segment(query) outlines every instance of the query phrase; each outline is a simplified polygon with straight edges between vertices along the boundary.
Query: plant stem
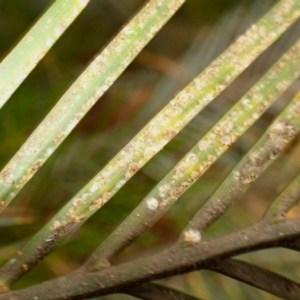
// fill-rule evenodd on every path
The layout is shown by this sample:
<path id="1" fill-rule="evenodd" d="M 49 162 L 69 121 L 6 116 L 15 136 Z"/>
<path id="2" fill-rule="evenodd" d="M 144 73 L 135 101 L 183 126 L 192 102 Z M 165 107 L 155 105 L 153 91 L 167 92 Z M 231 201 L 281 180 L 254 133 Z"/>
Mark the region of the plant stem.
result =
<path id="1" fill-rule="evenodd" d="M 90 0 L 56 0 L 52 5 L 14 48 L 5 58 L 1 63 L 0 68 L 0 110 L 10 97 L 28 75 L 34 68 L 47 52 L 74 20 L 88 4 Z"/>
<path id="2" fill-rule="evenodd" d="M 300 172 L 294 179 L 272 203 L 265 216 L 264 219 L 267 222 L 274 222 L 281 221 L 286 218 L 286 214 L 289 210 L 290 209 L 300 201 Z"/>
<path id="3" fill-rule="evenodd" d="M 273 224 L 266 224 L 262 222 L 243 230 L 205 242 L 199 244 L 193 247 L 182 248 L 176 245 L 165 251 L 149 257 L 139 259 L 103 270 L 98 272 L 86 273 L 77 272 L 18 291 L 13 291 L 0 296 L 0 300 L 14 299 L 15 300 L 31 300 L 35 298 L 46 300 L 60 300 L 67 299 L 69 300 L 86 299 L 101 295 L 109 294 L 127 287 L 178 274 L 181 274 L 199 269 L 212 262 L 229 258 L 236 255 L 251 251 L 279 246 L 283 246 L 292 239 L 300 236 L 300 218 Z"/>
<path id="4" fill-rule="evenodd" d="M 239 260 L 233 259 L 228 260 L 220 261 L 210 264 L 206 269 L 217 272 L 253 286 L 263 290 L 283 299 L 295 300 L 299 300 L 300 290 L 300 285 L 297 283 L 275 273 L 262 268 Z"/>
<path id="5" fill-rule="evenodd" d="M 298 251 L 299 253 L 300 249 L 300 238 L 297 238 L 293 240 L 287 245 L 286 244 L 286 248 L 296 251 Z"/>
<path id="6" fill-rule="evenodd" d="M 153 225 L 190 186 L 220 157 L 237 138 L 244 133 L 277 98 L 300 74 L 300 56 L 298 55 L 300 48 L 300 41 L 281 58 L 270 70 L 204 137 L 200 142 L 189 151 L 185 156 L 157 185 L 122 223 L 99 247 L 83 267 L 89 270 L 96 270 L 108 266 L 110 261 L 115 256 L 138 237 L 147 229 Z M 212 201 L 213 207 L 209 204 L 209 212 L 201 213 L 201 217 L 197 217 L 197 222 L 193 219 L 192 224 L 184 232 L 182 238 L 183 242 L 188 245 L 201 241 L 202 230 L 198 231 L 201 226 L 197 223 L 205 222 L 215 216 L 219 210 Z M 236 181 L 230 182 L 229 187 L 233 184 L 235 190 L 237 183 Z M 230 190 L 228 202 L 232 200 L 232 191 Z M 275 141 L 270 150 L 268 146 L 268 151 L 273 151 Z M 242 188 L 236 189 L 242 194 Z M 219 205 L 225 206 L 222 201 Z M 262 166 L 267 165 L 266 161 Z M 290 135 L 288 141 L 292 138 Z M 245 188 L 250 185 L 248 183 Z"/>

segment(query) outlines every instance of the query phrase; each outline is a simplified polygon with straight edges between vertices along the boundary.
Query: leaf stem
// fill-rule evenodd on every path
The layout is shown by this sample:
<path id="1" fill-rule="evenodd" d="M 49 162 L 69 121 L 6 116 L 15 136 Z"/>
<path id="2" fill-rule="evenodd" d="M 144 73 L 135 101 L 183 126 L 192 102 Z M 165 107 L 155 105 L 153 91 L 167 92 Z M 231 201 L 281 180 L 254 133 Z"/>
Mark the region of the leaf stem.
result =
<path id="1" fill-rule="evenodd" d="M 3 60 L 0 65 L 0 110 L 10 97 L 28 75 L 53 45 L 81 12 L 86 7 L 90 0 L 56 0 L 51 6 L 15 47 Z"/>
<path id="2" fill-rule="evenodd" d="M 156 284 L 143 284 L 137 286 L 131 287 L 122 291 L 123 293 L 145 300 L 197 300 L 198 298 L 193 297 L 177 290 L 171 288 Z"/>

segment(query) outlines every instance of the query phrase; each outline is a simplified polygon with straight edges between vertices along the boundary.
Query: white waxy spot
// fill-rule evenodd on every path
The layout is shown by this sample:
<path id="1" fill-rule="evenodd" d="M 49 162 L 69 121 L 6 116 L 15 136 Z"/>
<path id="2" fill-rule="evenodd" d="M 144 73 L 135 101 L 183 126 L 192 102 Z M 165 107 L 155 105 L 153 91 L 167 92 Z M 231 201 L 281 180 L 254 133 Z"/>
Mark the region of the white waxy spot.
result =
<path id="1" fill-rule="evenodd" d="M 166 194 L 164 194 L 166 193 L 160 190 L 159 191 L 159 196 L 163 198 L 164 198 Z"/>
<path id="2" fill-rule="evenodd" d="M 88 193 L 84 193 L 82 196 L 83 199 L 85 199 L 90 195 Z"/>
<path id="3" fill-rule="evenodd" d="M 233 176 L 235 180 L 239 180 L 241 176 L 241 173 L 237 171 L 236 170 L 233 174 Z"/>
<path id="4" fill-rule="evenodd" d="M 54 149 L 52 148 L 48 148 L 47 151 L 47 155 L 51 155 L 53 153 Z"/>
<path id="5" fill-rule="evenodd" d="M 250 100 L 248 98 L 244 98 L 242 101 L 242 103 L 246 106 L 249 104 Z"/>
<path id="6" fill-rule="evenodd" d="M 209 102 L 213 100 L 214 98 L 213 94 L 210 93 L 208 94 L 203 97 L 203 101 L 205 102 Z"/>
<path id="7" fill-rule="evenodd" d="M 78 123 L 74 120 L 72 121 L 71 121 L 67 127 L 67 131 L 70 132 L 77 124 Z"/>
<path id="8" fill-rule="evenodd" d="M 201 233 L 197 230 L 190 229 L 190 230 L 184 232 L 183 234 L 183 238 L 186 243 L 191 244 L 196 244 L 200 242 L 201 240 Z"/>
<path id="9" fill-rule="evenodd" d="M 122 51 L 122 47 L 121 46 L 117 46 L 116 48 L 115 46 L 115 50 L 118 54 L 119 53 Z"/>
<path id="10" fill-rule="evenodd" d="M 54 41 L 53 39 L 48 39 L 46 42 L 46 46 L 49 47 L 53 45 Z"/>
<path id="11" fill-rule="evenodd" d="M 160 186 L 158 190 L 159 190 L 159 196 L 163 198 L 170 189 L 171 188 L 169 184 L 167 183 L 165 184 L 164 184 L 161 186 Z"/>
<path id="12" fill-rule="evenodd" d="M 190 164 L 188 165 L 193 165 L 197 163 L 198 159 L 198 156 L 194 153 L 189 153 L 186 157 L 185 159 L 186 163 Z"/>
<path id="13" fill-rule="evenodd" d="M 99 187 L 99 184 L 98 183 L 94 183 L 91 187 L 90 189 L 90 193 L 91 191 L 92 193 L 96 191 Z"/>
<path id="14" fill-rule="evenodd" d="M 149 147 L 145 149 L 144 153 L 143 153 L 145 158 L 148 159 L 152 158 L 159 150 L 160 149 L 156 149 L 153 145 L 152 147 Z"/>
<path id="15" fill-rule="evenodd" d="M 147 205 L 150 210 L 155 210 L 157 209 L 159 205 L 159 201 L 156 199 L 152 197 L 153 198 L 149 198 L 147 201 Z"/>
<path id="16" fill-rule="evenodd" d="M 127 26 L 127 27 L 124 28 L 124 33 L 127 35 L 129 35 L 133 33 L 133 29 L 132 28 Z"/>
<path id="17" fill-rule="evenodd" d="M 119 183 L 116 184 L 116 188 L 119 189 L 126 183 L 126 180 L 124 179 L 117 182 Z"/>
<path id="18" fill-rule="evenodd" d="M 180 103 L 183 107 L 187 105 L 189 101 L 190 96 L 188 96 L 190 95 L 186 92 L 183 91 L 179 93 L 176 97 L 179 101 Z"/>
<path id="19" fill-rule="evenodd" d="M 232 140 L 230 136 L 225 136 L 221 138 L 221 142 L 223 145 L 227 145 L 228 146 L 232 144 Z"/>
<path id="20" fill-rule="evenodd" d="M 80 10 L 78 9 L 74 9 L 72 13 L 73 17 L 76 17 L 80 12 Z"/>
<path id="21" fill-rule="evenodd" d="M 200 141 L 198 145 L 200 151 L 204 151 L 208 149 L 210 147 L 211 143 L 207 141 L 203 140 L 204 141 Z"/>
<path id="22" fill-rule="evenodd" d="M 62 34 L 63 30 L 63 29 L 59 27 L 60 28 L 56 28 L 54 32 L 54 36 L 57 37 L 58 37 Z"/>
<path id="23" fill-rule="evenodd" d="M 285 130 L 285 126 L 282 122 L 278 122 L 274 124 L 272 128 L 274 132 L 278 134 L 282 134 Z"/>
<path id="24" fill-rule="evenodd" d="M 269 33 L 271 38 L 273 39 L 277 37 L 277 33 L 275 32 L 271 32 Z"/>
<path id="25" fill-rule="evenodd" d="M 88 4 L 89 0 L 80 0 L 79 3 L 80 6 L 83 7 L 84 7 Z"/>

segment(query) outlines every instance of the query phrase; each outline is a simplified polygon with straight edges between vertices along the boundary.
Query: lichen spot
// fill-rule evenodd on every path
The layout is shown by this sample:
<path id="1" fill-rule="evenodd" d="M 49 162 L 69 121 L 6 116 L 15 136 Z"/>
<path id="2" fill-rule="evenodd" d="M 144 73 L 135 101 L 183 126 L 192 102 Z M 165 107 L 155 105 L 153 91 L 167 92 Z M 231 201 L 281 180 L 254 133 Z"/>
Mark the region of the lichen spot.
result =
<path id="1" fill-rule="evenodd" d="M 190 230 L 185 231 L 183 234 L 183 240 L 185 244 L 189 245 L 193 245 L 198 244 L 201 240 L 201 233 L 197 230 L 190 229 Z"/>
<path id="2" fill-rule="evenodd" d="M 155 210 L 157 209 L 159 205 L 159 201 L 156 199 L 152 197 L 153 198 L 149 198 L 147 201 L 147 207 L 151 210 Z"/>

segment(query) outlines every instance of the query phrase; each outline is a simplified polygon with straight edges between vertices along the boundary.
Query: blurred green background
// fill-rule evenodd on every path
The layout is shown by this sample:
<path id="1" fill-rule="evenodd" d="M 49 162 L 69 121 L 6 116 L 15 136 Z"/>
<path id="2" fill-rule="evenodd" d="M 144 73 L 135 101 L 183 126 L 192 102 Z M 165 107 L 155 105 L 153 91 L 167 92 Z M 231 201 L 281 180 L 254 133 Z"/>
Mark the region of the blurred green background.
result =
<path id="1" fill-rule="evenodd" d="M 0 258 L 3 262 L 40 228 L 132 138 L 171 98 L 230 44 L 277 1 L 219 0 L 189 0 L 150 43 L 99 101 L 54 154 L 22 191 L 0 219 Z M 5 165 L 64 92 L 84 69 L 91 60 L 145 2 L 140 0 L 92 0 L 86 9 L 48 53 L 0 112 L 0 168 Z M 97 246 L 125 217 L 150 190 L 267 69 L 299 36 L 300 27 L 297 23 L 265 54 L 189 124 L 174 140 L 125 185 L 123 189 L 85 224 L 72 238 L 46 258 L 42 263 L 14 286 L 19 288 L 65 274 L 77 268 Z M 133 254 L 144 255 L 161 250 L 177 239 L 181 230 L 196 211 L 223 180 L 231 169 L 261 135 L 270 123 L 299 87 L 299 81 L 266 112 L 262 118 L 218 160 L 215 164 L 172 208 L 155 226 L 122 254 L 119 260 L 125 260 Z M 239 203 L 210 229 L 208 238 L 242 228 L 259 220 L 269 203 L 299 170 L 300 162 L 297 158 L 300 148 L 296 141 L 265 173 L 250 189 Z M 165 284 L 178 288 L 204 299 L 278 299 L 233 280 L 205 271 L 163 280 Z M 53 2 L 48 0 L 0 0 L 0 54 L 2 59 L 42 13 Z M 296 268 L 297 254 L 290 251 L 275 250 L 243 256 L 247 260 L 280 272 L 294 279 L 299 279 Z M 101 299 L 134 299 L 128 296 L 107 296 Z M 299 214 L 295 208 L 290 215 Z"/>

